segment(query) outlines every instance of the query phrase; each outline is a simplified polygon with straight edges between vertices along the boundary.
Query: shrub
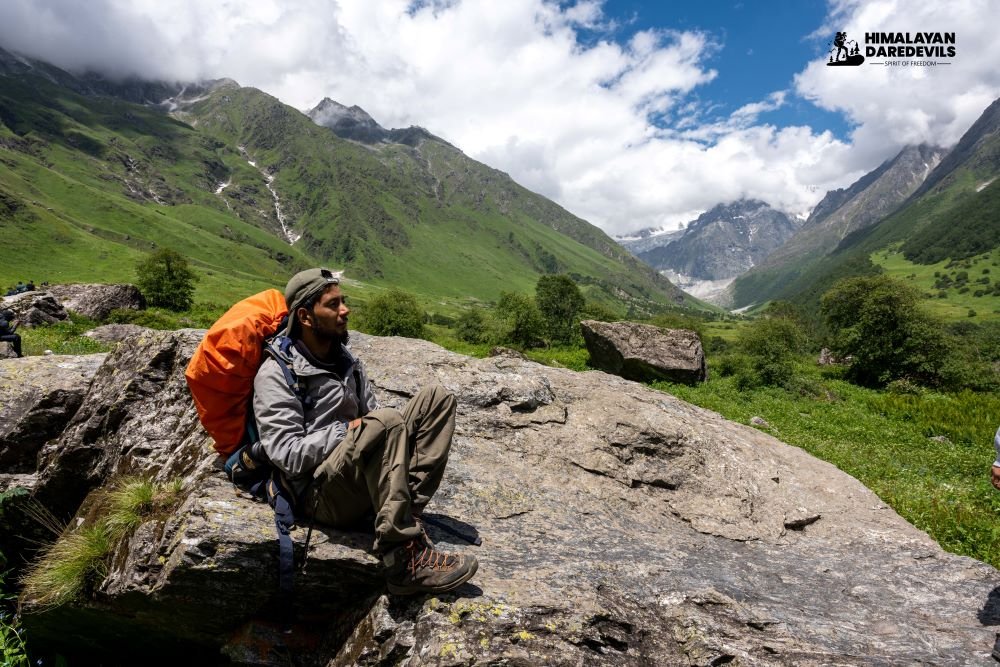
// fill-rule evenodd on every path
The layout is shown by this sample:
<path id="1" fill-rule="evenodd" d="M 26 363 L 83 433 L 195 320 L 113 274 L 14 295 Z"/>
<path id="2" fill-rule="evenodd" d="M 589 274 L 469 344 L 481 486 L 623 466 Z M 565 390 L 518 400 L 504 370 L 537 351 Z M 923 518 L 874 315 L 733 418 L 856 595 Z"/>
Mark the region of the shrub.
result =
<path id="1" fill-rule="evenodd" d="M 401 336 L 411 338 L 424 338 L 424 313 L 414 296 L 399 289 L 391 289 L 372 298 L 366 305 L 363 311 L 363 325 L 368 333 L 381 336 Z"/>
<path id="2" fill-rule="evenodd" d="M 456 335 L 461 340 L 470 343 L 478 343 L 482 342 L 485 334 L 485 327 L 483 315 L 480 310 L 476 309 L 464 312 L 458 319 L 456 323 Z"/>
<path id="3" fill-rule="evenodd" d="M 737 353 L 732 353 L 721 356 L 718 361 L 716 369 L 721 377 L 728 377 L 736 375 L 740 372 L 750 367 L 750 363 L 749 359 L 745 354 Z"/>
<path id="4" fill-rule="evenodd" d="M 774 317 L 755 320 L 739 334 L 739 344 L 747 356 L 749 366 L 757 383 L 770 386 L 783 386 L 791 380 L 794 374 L 794 359 L 807 349 L 807 340 L 800 326 L 792 320 L 784 317 Z M 750 381 L 745 379 L 744 384 Z M 739 373 L 737 379 L 739 384 Z"/>
<path id="5" fill-rule="evenodd" d="M 585 302 L 580 290 L 572 279 L 565 275 L 546 275 L 540 277 L 536 285 L 535 301 L 538 309 L 544 319 L 545 331 L 550 341 L 557 343 L 569 343 L 578 336 L 579 313 Z"/>
<path id="6" fill-rule="evenodd" d="M 848 278 L 837 283 L 821 299 L 821 308 L 832 336 L 831 348 L 839 357 L 854 356 L 847 375 L 859 385 L 880 386 L 899 378 L 908 378 L 923 385 L 935 385 L 941 382 L 941 369 L 949 350 L 941 324 L 919 309 L 919 292 L 909 284 L 886 276 Z"/>
<path id="7" fill-rule="evenodd" d="M 532 297 L 507 292 L 503 292 L 487 324 L 484 342 L 496 345 L 514 345 L 524 347 L 537 347 L 542 341 L 545 329 L 545 323 Z"/>
<path id="8" fill-rule="evenodd" d="M 919 385 L 906 378 L 901 378 L 890 382 L 886 386 L 886 391 L 892 394 L 901 395 L 920 395 L 925 392 Z"/>
<path id="9" fill-rule="evenodd" d="M 579 314 L 579 320 L 592 320 L 604 322 L 615 322 L 623 319 L 618 314 L 602 303 L 595 301 L 586 301 Z"/>
<path id="10" fill-rule="evenodd" d="M 157 306 L 176 311 L 188 310 L 193 303 L 194 285 L 198 278 L 190 268 L 186 259 L 175 251 L 168 248 L 163 248 L 151 254 L 137 264 L 137 285 L 150 306 Z"/>

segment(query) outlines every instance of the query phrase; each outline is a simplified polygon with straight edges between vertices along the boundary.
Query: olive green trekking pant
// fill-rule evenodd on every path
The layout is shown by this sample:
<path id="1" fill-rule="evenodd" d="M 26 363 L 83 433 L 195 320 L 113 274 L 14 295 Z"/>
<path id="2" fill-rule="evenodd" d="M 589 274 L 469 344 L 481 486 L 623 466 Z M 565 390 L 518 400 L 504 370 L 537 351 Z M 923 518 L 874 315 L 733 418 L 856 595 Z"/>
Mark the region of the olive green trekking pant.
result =
<path id="1" fill-rule="evenodd" d="M 413 518 L 413 511 L 421 511 L 439 487 L 444 474 L 455 426 L 456 401 L 454 395 L 438 384 L 420 390 L 409 402 L 402 412 L 389 408 L 375 410 L 363 417 L 360 426 L 349 430 L 345 438 L 316 470 L 314 480 L 316 510 L 314 518 L 318 522 L 344 528 L 355 526 L 366 517 L 375 514 L 375 551 L 383 553 L 419 535 L 420 531 Z"/>

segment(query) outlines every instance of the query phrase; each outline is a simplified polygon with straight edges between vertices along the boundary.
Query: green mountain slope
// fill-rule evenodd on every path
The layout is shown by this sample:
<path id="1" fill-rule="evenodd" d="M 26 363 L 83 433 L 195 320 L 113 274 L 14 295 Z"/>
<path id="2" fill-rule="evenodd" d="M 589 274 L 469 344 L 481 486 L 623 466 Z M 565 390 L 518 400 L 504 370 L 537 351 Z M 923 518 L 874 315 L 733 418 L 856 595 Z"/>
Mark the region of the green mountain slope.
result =
<path id="1" fill-rule="evenodd" d="M 878 258 L 890 257 L 902 249 L 904 259 L 923 264 L 932 264 L 947 259 L 967 262 L 978 256 L 989 265 L 991 255 L 1000 245 L 1000 184 L 996 180 L 1000 173 L 1000 99 L 991 105 L 900 209 L 875 224 L 848 234 L 834 251 L 811 266 L 810 270 L 780 292 L 777 297 L 789 299 L 815 311 L 820 296 L 837 280 L 845 276 L 871 274 L 885 270 L 886 262 Z M 969 308 L 980 316 L 995 317 L 996 296 L 983 290 L 980 308 Z M 941 288 L 921 283 L 922 287 L 939 292 Z M 917 276 L 923 272 L 915 269 L 904 276 Z M 898 270 L 903 265 L 894 260 L 890 264 Z"/>
<path id="2" fill-rule="evenodd" d="M 874 224 L 901 206 L 926 178 L 933 167 L 939 163 L 945 153 L 943 149 L 923 145 L 909 146 L 846 189 L 830 192 L 817 206 L 801 229 L 757 266 L 737 278 L 728 290 L 728 303 L 735 308 L 788 297 L 802 277 L 811 275 L 820 261 L 831 252 L 851 233 Z"/>
<path id="3" fill-rule="evenodd" d="M 424 132 L 416 130 L 408 143 L 363 144 L 342 139 L 274 98 L 254 89 L 229 84 L 216 88 L 202 100 L 184 107 L 178 115 L 231 149 L 235 148 L 270 174 L 299 245 L 306 252 L 344 266 L 364 280 L 380 284 L 405 285 L 417 292 L 455 298 L 468 296 L 487 300 L 496 298 L 501 290 L 529 291 L 542 273 L 570 272 L 589 292 L 589 297 L 620 303 L 642 312 L 683 299 L 683 295 L 666 280 L 637 261 L 597 228 L 575 217 L 557 205 L 517 185 L 503 173 L 473 161 L 452 146 Z"/>
<path id="4" fill-rule="evenodd" d="M 215 144 L 186 125 L 154 110 L 108 98 L 83 97 L 41 77 L 0 77 L 0 235 L 4 255 L 0 267 L 0 286 L 25 278 L 37 281 L 133 281 L 135 261 L 157 246 L 169 246 L 187 255 L 202 278 L 197 289 L 199 300 L 226 302 L 251 289 L 279 283 L 293 268 L 309 265 L 311 259 L 264 229 L 264 220 L 247 221 L 236 216 L 211 194 L 215 173 L 223 168 Z"/>
<path id="5" fill-rule="evenodd" d="M 189 257 L 201 278 L 196 299 L 223 303 L 260 287 L 282 284 L 293 270 L 322 262 L 345 269 L 363 291 L 395 284 L 421 295 L 426 302 L 441 300 L 457 305 L 469 300 L 492 301 L 504 290 L 530 292 L 540 274 L 562 272 L 573 274 L 588 296 L 623 312 L 648 313 L 683 302 L 699 305 L 660 276 L 637 262 L 601 231 L 427 133 L 410 135 L 408 142 L 370 147 L 341 139 L 296 110 L 259 91 L 227 81 L 185 90 L 161 84 L 117 84 L 71 74 L 0 52 L 0 228 L 4 259 L 0 264 L 0 286 L 24 279 L 58 281 L 132 280 L 135 261 L 154 247 L 169 246 Z"/>

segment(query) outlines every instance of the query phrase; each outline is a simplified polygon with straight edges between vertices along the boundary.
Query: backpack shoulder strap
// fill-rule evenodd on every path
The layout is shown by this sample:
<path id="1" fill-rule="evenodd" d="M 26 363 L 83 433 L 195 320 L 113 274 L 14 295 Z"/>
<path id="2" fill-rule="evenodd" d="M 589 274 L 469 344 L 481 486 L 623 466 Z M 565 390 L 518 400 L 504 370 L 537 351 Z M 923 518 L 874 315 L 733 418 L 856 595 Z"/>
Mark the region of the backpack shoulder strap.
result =
<path id="1" fill-rule="evenodd" d="M 313 402 L 313 397 L 307 395 L 305 388 L 298 378 L 292 366 L 290 348 L 293 343 L 292 339 L 284 336 L 276 336 L 264 346 L 264 353 L 276 361 L 288 385 L 306 408 L 311 406 Z"/>

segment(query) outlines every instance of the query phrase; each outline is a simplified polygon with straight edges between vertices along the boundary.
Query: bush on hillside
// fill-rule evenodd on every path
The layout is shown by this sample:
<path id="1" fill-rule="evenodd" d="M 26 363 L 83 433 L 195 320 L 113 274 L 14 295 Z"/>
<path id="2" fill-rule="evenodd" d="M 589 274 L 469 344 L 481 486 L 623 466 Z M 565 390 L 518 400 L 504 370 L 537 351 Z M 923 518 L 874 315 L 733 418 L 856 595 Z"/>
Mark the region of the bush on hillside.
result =
<path id="1" fill-rule="evenodd" d="M 169 248 L 162 248 L 149 255 L 136 265 L 137 285 L 150 306 L 163 308 L 174 311 L 188 310 L 193 303 L 194 286 L 199 277 L 190 269 L 187 259 L 179 253 Z"/>
<path id="2" fill-rule="evenodd" d="M 950 350 L 943 332 L 943 325 L 919 308 L 920 292 L 907 283 L 884 275 L 848 278 L 837 282 L 821 299 L 821 309 L 832 335 L 831 348 L 837 356 L 853 356 L 853 361 L 848 370 L 848 377 L 857 384 L 868 386 L 883 386 L 894 380 L 905 378 L 926 386 L 942 385 L 942 370 Z"/>
<path id="3" fill-rule="evenodd" d="M 367 333 L 382 336 L 401 336 L 411 338 L 423 338 L 425 314 L 414 296 L 399 289 L 391 289 L 372 298 L 363 309 L 363 327 Z"/>
<path id="4" fill-rule="evenodd" d="M 543 344 L 545 325 L 543 318 L 533 299 L 529 296 L 506 292 L 503 292 L 486 325 L 484 342 L 494 345 L 513 345 L 525 348 L 536 347 Z"/>
<path id="5" fill-rule="evenodd" d="M 544 321 L 546 334 L 551 342 L 566 344 L 575 340 L 579 335 L 579 314 L 585 303 L 578 287 L 570 277 L 565 275 L 547 275 L 539 278 L 536 287 L 535 301 Z"/>
<path id="6" fill-rule="evenodd" d="M 602 303 L 595 301 L 586 301 L 579 314 L 579 320 L 594 320 L 604 322 L 614 322 L 622 320 L 621 316 Z"/>
<path id="7" fill-rule="evenodd" d="M 756 386 L 752 379 L 756 378 L 756 385 L 786 386 L 794 376 L 794 360 L 808 349 L 808 340 L 798 323 L 786 317 L 764 317 L 753 322 L 741 331 L 738 341 L 739 346 L 746 355 L 748 368 L 739 370 L 736 374 L 738 378 L 744 377 L 742 383 L 745 387 Z"/>
<path id="8" fill-rule="evenodd" d="M 476 309 L 464 312 L 458 319 L 455 326 L 457 337 L 464 342 L 473 343 L 479 343 L 483 342 L 485 331 L 485 323 L 481 311 Z"/>

